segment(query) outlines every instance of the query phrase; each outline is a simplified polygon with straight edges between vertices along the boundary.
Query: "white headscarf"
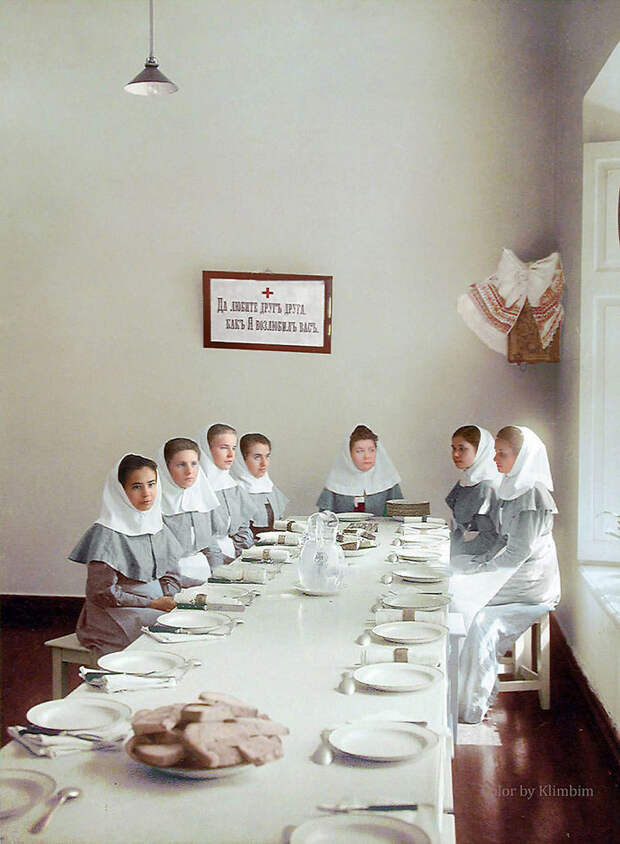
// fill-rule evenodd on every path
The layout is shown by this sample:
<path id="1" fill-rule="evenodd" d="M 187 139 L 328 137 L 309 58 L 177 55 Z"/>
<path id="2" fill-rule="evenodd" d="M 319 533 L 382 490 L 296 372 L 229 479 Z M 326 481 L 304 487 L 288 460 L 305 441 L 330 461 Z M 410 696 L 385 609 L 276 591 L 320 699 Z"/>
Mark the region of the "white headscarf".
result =
<path id="1" fill-rule="evenodd" d="M 480 433 L 480 439 L 473 464 L 462 471 L 462 477 L 458 484 L 463 487 L 468 487 L 476 485 L 484 480 L 490 480 L 495 482 L 496 489 L 498 487 L 502 479 L 493 459 L 494 455 L 494 438 L 489 431 L 478 426 L 473 427 L 477 427 Z"/>
<path id="2" fill-rule="evenodd" d="M 352 496 L 371 495 L 391 488 L 400 482 L 401 478 L 381 442 L 377 442 L 376 458 L 375 465 L 366 472 L 360 471 L 353 462 L 350 451 L 349 438 L 347 437 L 328 475 L 325 486 L 330 491 L 337 494 Z"/>
<path id="3" fill-rule="evenodd" d="M 235 460 L 230 472 L 234 479 L 236 479 L 245 490 L 251 494 L 268 493 L 273 490 L 273 483 L 267 471 L 261 478 L 255 477 L 250 471 L 245 461 L 240 447 L 238 447 L 235 456 Z"/>
<path id="4" fill-rule="evenodd" d="M 131 504 L 123 487 L 118 479 L 118 470 L 123 456 L 109 473 L 104 485 L 100 515 L 95 522 L 119 533 L 131 536 L 159 533 L 163 526 L 161 511 L 161 486 L 158 477 L 155 499 L 151 508 L 145 511 L 138 510 Z"/>
<path id="5" fill-rule="evenodd" d="M 208 512 L 218 507 L 219 502 L 201 466 L 198 467 L 198 473 L 193 485 L 187 488 L 180 487 L 172 478 L 164 456 L 164 445 L 162 445 L 158 452 L 157 460 L 159 473 L 159 478 L 162 496 L 161 507 L 163 515 L 174 515 L 185 512 Z"/>
<path id="6" fill-rule="evenodd" d="M 504 475 L 498 491 L 498 498 L 505 500 L 512 500 L 534 487 L 537 482 L 545 487 L 550 493 L 554 490 L 546 448 L 541 439 L 529 428 L 522 426 L 516 426 L 523 433 L 523 443 L 515 462 L 510 472 Z"/>
<path id="7" fill-rule="evenodd" d="M 223 470 L 216 466 L 213 460 L 207 437 L 207 433 L 211 425 L 207 425 L 201 431 L 197 440 L 201 451 L 200 462 L 206 476 L 213 490 L 217 491 L 234 487 L 238 485 L 236 480 L 232 477 L 229 470 Z"/>

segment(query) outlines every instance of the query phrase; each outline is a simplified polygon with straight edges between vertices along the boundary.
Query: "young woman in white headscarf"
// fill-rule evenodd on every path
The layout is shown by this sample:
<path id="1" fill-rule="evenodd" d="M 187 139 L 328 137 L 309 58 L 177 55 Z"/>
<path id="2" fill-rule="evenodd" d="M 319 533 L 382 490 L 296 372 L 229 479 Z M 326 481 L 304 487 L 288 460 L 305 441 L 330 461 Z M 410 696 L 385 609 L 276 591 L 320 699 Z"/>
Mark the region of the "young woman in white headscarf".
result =
<path id="1" fill-rule="evenodd" d="M 326 484 L 317 501 L 320 510 L 329 510 L 336 513 L 351 512 L 365 512 L 379 516 L 385 515 L 385 508 L 387 500 L 403 498 L 399 483 L 401 479 L 387 452 L 374 432 L 365 425 L 358 425 L 344 443 L 327 477 Z"/>
<path id="2" fill-rule="evenodd" d="M 552 534 L 553 522 L 557 509 L 552 495 L 553 485 L 546 449 L 539 437 L 528 428 L 521 426 L 507 426 L 498 432 L 495 444 L 495 463 L 503 477 L 498 493 L 497 525 L 498 541 L 489 551 L 473 557 L 473 565 L 483 572 L 486 567 L 509 565 L 519 567 L 488 604 L 475 615 L 466 638 L 460 660 L 459 720 L 468 723 L 476 723 L 482 720 L 489 706 L 497 680 L 498 658 L 504 654 L 514 641 L 544 613 L 555 608 L 560 599 L 560 580 L 556 549 Z"/>
<path id="3" fill-rule="evenodd" d="M 162 493 L 162 514 L 164 522 L 180 543 L 185 555 L 179 562 L 182 587 L 204 584 L 211 574 L 211 569 L 223 564 L 223 554 L 213 532 L 213 513 L 221 505 L 200 464 L 200 448 L 196 442 L 187 438 L 173 438 L 165 443 L 158 452 L 159 477 Z"/>
<path id="4" fill-rule="evenodd" d="M 251 526 L 254 534 L 273 529 L 274 521 L 282 519 L 289 499 L 275 486 L 269 475 L 269 466 L 271 454 L 271 441 L 265 435 L 258 433 L 247 433 L 241 437 L 231 472 L 240 485 L 250 496 L 254 504 L 255 512 Z"/>
<path id="5" fill-rule="evenodd" d="M 163 523 L 161 512 L 161 491 L 158 483 L 156 462 L 138 455 L 127 454 L 117 463 L 107 477 L 104 487 L 100 514 L 95 524 L 88 530 L 69 555 L 69 559 L 87 565 L 86 599 L 77 624 L 76 633 L 81 644 L 101 654 L 123 649 L 140 635 L 142 626 L 153 624 L 161 614 L 175 608 L 173 596 L 180 588 L 177 560 L 183 556 L 183 550 L 172 533 Z"/>
<path id="6" fill-rule="evenodd" d="M 479 554 L 488 550 L 494 545 L 497 535 L 494 521 L 497 507 L 497 489 L 502 480 L 494 461 L 494 438 L 488 430 L 472 425 L 458 427 L 452 436 L 451 447 L 453 464 L 461 471 L 461 477 L 444 500 L 452 512 L 451 541 L 450 556 Z"/>
<path id="7" fill-rule="evenodd" d="M 230 474 L 237 447 L 237 431 L 232 427 L 222 422 L 203 428 L 197 440 L 201 450 L 200 461 L 207 478 L 221 505 L 213 512 L 213 526 L 215 537 L 223 554 L 223 562 L 227 564 L 237 557 L 244 549 L 254 546 L 254 539 L 249 523 L 255 516 L 254 504 L 249 495 Z"/>

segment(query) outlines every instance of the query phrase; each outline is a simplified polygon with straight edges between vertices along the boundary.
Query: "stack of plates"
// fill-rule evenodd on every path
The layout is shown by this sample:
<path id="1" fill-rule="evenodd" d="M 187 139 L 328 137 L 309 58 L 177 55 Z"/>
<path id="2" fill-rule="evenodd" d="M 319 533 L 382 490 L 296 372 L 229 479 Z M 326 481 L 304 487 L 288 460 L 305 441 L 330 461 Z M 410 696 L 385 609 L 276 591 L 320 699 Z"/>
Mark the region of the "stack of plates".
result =
<path id="1" fill-rule="evenodd" d="M 396 516 L 400 517 L 409 516 L 426 516 L 430 514 L 430 504 L 428 501 L 424 502 L 416 502 L 405 500 L 388 500 L 386 503 L 386 514 L 389 516 Z"/>

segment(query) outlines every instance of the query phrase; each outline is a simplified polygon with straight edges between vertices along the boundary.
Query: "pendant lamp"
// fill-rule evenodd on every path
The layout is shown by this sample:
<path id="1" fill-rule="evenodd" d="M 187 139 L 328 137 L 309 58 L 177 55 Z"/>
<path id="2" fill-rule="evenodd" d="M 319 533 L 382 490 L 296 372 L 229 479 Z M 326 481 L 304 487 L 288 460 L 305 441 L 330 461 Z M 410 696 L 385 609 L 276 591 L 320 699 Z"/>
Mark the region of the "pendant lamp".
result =
<path id="1" fill-rule="evenodd" d="M 124 86 L 124 90 L 131 94 L 145 96 L 171 94 L 178 91 L 178 86 L 161 73 L 159 69 L 158 61 L 153 54 L 153 0 L 149 0 L 150 33 L 149 50 L 149 55 L 145 63 L 144 70 L 135 77 L 134 79 Z"/>

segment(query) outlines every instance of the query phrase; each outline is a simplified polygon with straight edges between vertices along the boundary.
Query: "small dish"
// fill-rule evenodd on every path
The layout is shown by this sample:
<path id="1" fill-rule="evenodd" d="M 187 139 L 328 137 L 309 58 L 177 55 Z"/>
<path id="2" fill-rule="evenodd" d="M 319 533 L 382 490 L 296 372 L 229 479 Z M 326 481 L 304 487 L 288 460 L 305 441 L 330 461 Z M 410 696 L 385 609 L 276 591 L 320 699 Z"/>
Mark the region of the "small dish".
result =
<path id="1" fill-rule="evenodd" d="M 419 826 L 405 822 L 399 819 L 377 814 L 348 814 L 318 818 L 305 822 L 294 829 L 289 837 L 290 844 L 335 844 L 342 842 L 366 844 L 395 842 L 393 844 L 430 844 L 431 840 Z"/>
<path id="2" fill-rule="evenodd" d="M 449 630 L 446 626 L 427 621 L 398 621 L 381 624 L 371 629 L 373 634 L 388 641 L 406 644 L 424 644 L 436 641 L 446 636 Z"/>
<path id="3" fill-rule="evenodd" d="M 23 815 L 39 802 L 47 799 L 56 790 L 56 782 L 52 777 L 35 770 L 3 768 L 0 772 L 0 790 L 2 794 L 2 807 L 0 811 L 0 819 L 4 819 Z"/>
<path id="4" fill-rule="evenodd" d="M 306 595 L 311 596 L 319 597 L 332 596 L 337 594 L 341 591 L 341 587 L 328 590 L 314 590 L 304 587 L 302 584 L 298 583 L 293 586 L 296 590 Z"/>
<path id="5" fill-rule="evenodd" d="M 178 654 L 154 650 L 148 651 L 127 649 L 123 651 L 110 653 L 98 658 L 98 666 L 104 670 L 129 674 L 167 674 L 185 666 L 186 662 L 184 658 Z"/>
<path id="6" fill-rule="evenodd" d="M 158 617 L 157 622 L 166 627 L 208 631 L 217 627 L 221 627 L 231 622 L 231 617 L 223 613 L 210 611 L 186 609 L 175 609 Z"/>
<path id="7" fill-rule="evenodd" d="M 40 703 L 27 711 L 26 716 L 29 723 L 39 727 L 70 732 L 97 731 L 107 730 L 131 718 L 132 711 L 130 707 L 118 701 L 82 696 L 52 700 Z"/>
<path id="8" fill-rule="evenodd" d="M 394 721 L 373 721 L 369 720 L 339 727 L 330 734 L 329 741 L 334 749 L 349 756 L 380 762 L 394 762 L 417 758 L 437 744 L 438 738 L 437 734 L 427 728 L 412 724 Z"/>
<path id="9" fill-rule="evenodd" d="M 432 686 L 443 677 L 442 672 L 435 667 L 410 663 L 401 663 L 393 662 L 387 663 L 370 664 L 359 667 L 353 674 L 354 679 L 363 686 L 385 692 L 414 692 L 426 690 Z"/>
<path id="10" fill-rule="evenodd" d="M 343 513 L 337 513 L 336 515 L 339 521 L 364 521 L 369 520 L 373 515 L 365 512 L 345 512 Z"/>
<path id="11" fill-rule="evenodd" d="M 426 611 L 432 611 L 441 609 L 448 606 L 451 600 L 449 596 L 443 595 L 425 594 L 411 590 L 392 595 L 384 595 L 381 600 L 385 606 L 392 608 L 403 609 L 408 608 Z"/>

